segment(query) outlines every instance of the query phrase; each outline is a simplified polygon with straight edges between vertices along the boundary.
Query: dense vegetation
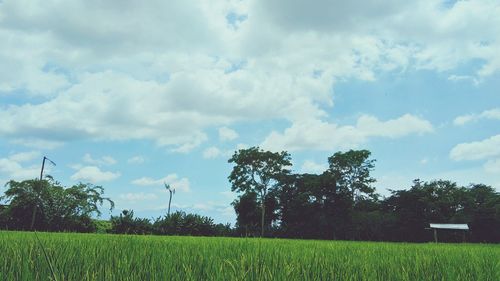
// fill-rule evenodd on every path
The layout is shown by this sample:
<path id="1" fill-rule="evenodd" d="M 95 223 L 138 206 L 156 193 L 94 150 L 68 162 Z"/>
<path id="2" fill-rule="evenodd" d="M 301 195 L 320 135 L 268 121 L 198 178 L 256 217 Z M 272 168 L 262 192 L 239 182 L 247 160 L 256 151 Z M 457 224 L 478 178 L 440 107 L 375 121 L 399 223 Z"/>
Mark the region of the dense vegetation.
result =
<path id="1" fill-rule="evenodd" d="M 47 231 L 66 231 L 93 232 L 96 230 L 96 226 L 92 219 L 93 216 L 99 216 L 101 213 L 99 209 L 105 202 L 109 203 L 111 210 L 114 206 L 113 201 L 103 196 L 105 190 L 100 186 L 80 183 L 68 188 L 63 187 L 60 183 L 48 176 L 45 180 L 27 180 L 20 182 L 11 180 L 6 184 L 7 188 L 4 195 L 0 199 L 6 200 L 9 204 L 0 208 L 0 226 L 5 229 L 26 230 L 33 229 Z"/>
<path id="2" fill-rule="evenodd" d="M 40 245 L 44 247 L 53 267 L 57 280 L 225 280 L 390 280 L 454 280 L 500 280 L 500 246 L 479 244 L 422 244 L 326 241 L 283 240 L 279 239 L 241 239 L 228 238 L 103 235 L 48 233 L 38 233 L 40 243 L 35 238 L 34 233 L 22 232 L 0 232 L 0 251 L 4 257 L 0 266 L 0 280 L 49 280 L 50 270 Z"/>
<path id="3" fill-rule="evenodd" d="M 415 180 L 410 189 L 399 188 L 392 191 L 390 196 L 383 198 L 375 192 L 373 185 L 375 180 L 370 174 L 375 167 L 375 160 L 370 158 L 370 152 L 366 150 L 352 150 L 345 152 L 338 152 L 328 158 L 329 168 L 320 174 L 292 174 L 290 155 L 286 152 L 274 153 L 254 147 L 236 151 L 228 161 L 234 165 L 228 178 L 232 189 L 240 194 L 233 204 L 237 217 L 235 228 L 222 224 L 215 224 L 212 218 L 180 211 L 152 220 L 134 217 L 133 210 L 124 210 L 117 216 L 113 216 L 110 221 L 98 221 L 94 218 L 100 214 L 99 209 L 106 203 L 113 209 L 113 201 L 103 196 L 103 187 L 82 183 L 66 188 L 49 177 L 43 180 L 10 181 L 2 198 L 8 205 L 0 205 L 0 229 L 27 230 L 93 232 L 123 234 L 189 235 L 194 236 L 255 236 L 349 240 L 402 241 L 421 242 L 432 241 L 432 233 L 425 229 L 432 223 L 467 223 L 471 230 L 465 238 L 469 242 L 500 242 L 500 195 L 494 188 L 481 184 L 462 186 L 448 180 L 438 180 L 427 182 Z M 463 240 L 462 233 L 440 231 L 440 241 L 459 242 Z"/>
<path id="4" fill-rule="evenodd" d="M 153 222 L 147 219 L 141 218 L 134 218 L 133 211 L 124 210 L 119 216 L 111 216 L 111 227 L 109 231 L 110 233 L 121 234 L 146 234 L 169 235 L 207 236 L 229 236 L 233 234 L 230 224 L 215 224 L 212 218 L 195 214 L 188 214 L 182 211 L 178 211 L 166 216 L 158 218 Z"/>
<path id="5" fill-rule="evenodd" d="M 500 242 L 500 195 L 494 188 L 481 184 L 474 184 L 464 187 L 448 180 L 439 180 L 428 182 L 415 180 L 410 189 L 393 190 L 388 198 L 383 198 L 375 192 L 372 184 L 376 181 L 369 175 L 375 166 L 375 160 L 370 159 L 370 152 L 365 150 L 338 152 L 328 158 L 329 168 L 321 174 L 293 174 L 283 167 L 289 160 L 289 155 L 285 152 L 272 154 L 255 148 L 237 151 L 229 161 L 236 163 L 229 179 L 233 185 L 231 190 L 240 192 L 239 198 L 233 202 L 237 217 L 237 232 L 241 235 L 259 236 L 265 228 L 267 236 L 302 238 L 422 242 L 432 240 L 432 233 L 427 229 L 430 223 L 468 223 L 471 230 L 466 237 L 467 241 L 478 242 Z M 450 231 L 440 232 L 440 241 L 448 241 L 461 242 L 463 238 L 461 233 Z"/>

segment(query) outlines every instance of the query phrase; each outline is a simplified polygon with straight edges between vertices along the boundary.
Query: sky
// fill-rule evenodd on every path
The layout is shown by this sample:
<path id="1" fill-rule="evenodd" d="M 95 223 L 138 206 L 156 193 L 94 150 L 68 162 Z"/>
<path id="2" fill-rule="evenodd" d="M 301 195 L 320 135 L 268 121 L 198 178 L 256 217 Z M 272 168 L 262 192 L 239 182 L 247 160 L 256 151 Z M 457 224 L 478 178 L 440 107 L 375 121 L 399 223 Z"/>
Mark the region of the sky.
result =
<path id="1" fill-rule="evenodd" d="M 327 158 L 336 152 L 352 149 L 369 149 L 377 163 L 373 173 L 377 192 L 387 197 L 389 190 L 408 189 L 415 178 L 427 181 L 438 179 L 452 180 L 461 185 L 484 183 L 500 189 L 500 2 L 487 0 L 465 1 L 397 1 L 393 0 L 313 1 L 284 0 L 170 1 L 108 1 L 0 0 L 0 193 L 4 191 L 6 181 L 38 178 L 43 155 L 54 161 L 56 166 L 47 165 L 45 172 L 68 187 L 81 181 L 101 185 L 116 204 L 116 210 L 103 212 L 104 219 L 125 209 L 133 209 L 138 217 L 155 218 L 166 214 L 168 198 L 163 182 L 177 189 L 172 201 L 172 209 L 212 216 L 216 222 L 235 223 L 235 214 L 230 204 L 236 197 L 227 178 L 232 168 L 228 161 L 235 150 L 254 146 L 273 151 L 287 150 L 292 157 L 294 173 L 320 173 L 328 167 Z"/>

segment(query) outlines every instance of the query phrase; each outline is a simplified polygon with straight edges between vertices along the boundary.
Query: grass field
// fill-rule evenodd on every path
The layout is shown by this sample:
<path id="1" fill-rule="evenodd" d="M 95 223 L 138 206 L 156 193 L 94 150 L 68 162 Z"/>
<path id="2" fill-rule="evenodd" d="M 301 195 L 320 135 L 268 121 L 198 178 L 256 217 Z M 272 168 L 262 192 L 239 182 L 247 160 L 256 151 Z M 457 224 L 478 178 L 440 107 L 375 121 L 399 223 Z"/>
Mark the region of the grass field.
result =
<path id="1" fill-rule="evenodd" d="M 500 280 L 500 245 L 472 244 L 421 244 L 321 241 L 266 239 L 142 236 L 130 236 L 90 234 L 37 233 L 47 253 L 52 258 L 57 280 L 289 280 L 472 280 Z M 50 269 L 33 233 L 21 232 L 0 232 L 0 280 L 50 280 Z"/>

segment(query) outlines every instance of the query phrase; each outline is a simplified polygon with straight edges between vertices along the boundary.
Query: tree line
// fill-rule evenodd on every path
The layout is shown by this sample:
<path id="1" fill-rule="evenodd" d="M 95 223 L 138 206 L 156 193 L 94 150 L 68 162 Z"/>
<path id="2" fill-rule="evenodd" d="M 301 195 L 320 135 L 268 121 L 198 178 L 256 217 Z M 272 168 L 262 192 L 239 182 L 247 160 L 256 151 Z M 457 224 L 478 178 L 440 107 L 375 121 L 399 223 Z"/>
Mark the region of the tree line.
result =
<path id="1" fill-rule="evenodd" d="M 373 185 L 376 180 L 369 174 L 375 169 L 375 161 L 368 150 L 351 150 L 334 154 L 328 158 L 328 167 L 322 174 L 308 174 L 292 173 L 291 155 L 287 152 L 272 152 L 253 147 L 236 151 L 228 161 L 234 166 L 228 178 L 232 189 L 239 194 L 232 204 L 237 217 L 235 227 L 228 224 L 216 224 L 212 218 L 178 211 L 152 220 L 135 217 L 133 210 L 126 210 L 106 221 L 95 219 L 100 216 L 102 208 L 114 209 L 114 202 L 104 195 L 102 186 L 81 183 L 66 188 L 49 176 L 42 180 L 9 181 L 6 185 L 7 189 L 0 199 L 8 204 L 0 206 L 0 229 L 85 232 L 100 232 L 122 234 L 187 235 L 198 236 L 256 236 L 294 238 L 426 242 L 432 240 L 432 233 L 427 229 L 430 223 L 467 223 L 471 230 L 467 235 L 467 242 L 500 242 L 500 195 L 493 187 L 482 184 L 459 185 L 449 180 L 422 181 L 415 179 L 409 189 L 391 190 L 389 196 L 383 197 L 377 193 Z M 461 242 L 462 235 L 453 231 L 445 231 L 440 234 L 440 241 Z"/>
<path id="2" fill-rule="evenodd" d="M 194 236 L 228 236 L 234 233 L 229 224 L 216 224 L 212 218 L 195 214 L 190 214 L 180 211 L 152 220 L 134 217 L 134 212 L 130 210 L 124 210 L 117 216 L 111 216 L 110 221 L 96 220 L 101 214 L 100 208 L 107 205 L 111 211 L 114 207 L 114 203 L 110 198 L 104 197 L 104 189 L 100 186 L 82 183 L 66 188 L 49 176 L 41 180 L 9 181 L 6 185 L 7 189 L 1 199 L 7 201 L 9 205 L 0 205 L 0 229 L 29 231 L 30 230 L 66 232 L 84 232 L 89 233 L 93 232 L 123 234 L 189 235 Z"/>
<path id="3" fill-rule="evenodd" d="M 209 217 L 196 214 L 192 214 L 179 211 L 160 217 L 153 221 L 143 218 L 134 217 L 133 211 L 129 210 L 125 210 L 118 216 L 112 216 L 110 220 L 111 225 L 107 233 L 122 234 L 144 234 L 167 235 L 192 236 L 234 236 L 234 232 L 230 224 L 215 224 L 213 219 Z"/>
<path id="4" fill-rule="evenodd" d="M 291 156 L 286 152 L 274 153 L 253 147 L 235 152 L 229 161 L 235 165 L 229 177 L 233 189 L 240 194 L 233 204 L 237 216 L 236 231 L 238 235 L 297 238 L 424 242 L 432 240 L 432 233 L 428 228 L 430 223 L 467 223 L 471 230 L 466 236 L 468 242 L 500 242 L 500 195 L 493 187 L 482 184 L 471 184 L 467 186 L 459 186 L 454 182 L 446 180 L 424 181 L 414 180 L 410 189 L 391 190 L 389 196 L 383 197 L 378 194 L 373 186 L 375 180 L 370 174 L 375 166 L 375 160 L 370 158 L 371 153 L 367 150 L 350 150 L 346 152 L 337 152 L 328 158 L 329 168 L 320 174 L 303 174 L 291 173 Z M 441 231 L 439 240 L 458 242 L 462 240 L 462 234 L 454 231 Z"/>
<path id="5" fill-rule="evenodd" d="M 104 189 L 100 186 L 80 183 L 66 188 L 49 176 L 42 180 L 25 180 L 20 182 L 12 180 L 6 184 L 7 189 L 4 194 L 0 199 L 7 202 L 7 205 L 0 205 L 0 229 L 23 230 L 56 231 L 91 232 L 95 231 L 96 227 L 93 218 L 101 215 L 100 209 L 105 203 L 108 204 L 110 209 L 114 209 L 114 202 L 110 199 L 104 196 Z"/>

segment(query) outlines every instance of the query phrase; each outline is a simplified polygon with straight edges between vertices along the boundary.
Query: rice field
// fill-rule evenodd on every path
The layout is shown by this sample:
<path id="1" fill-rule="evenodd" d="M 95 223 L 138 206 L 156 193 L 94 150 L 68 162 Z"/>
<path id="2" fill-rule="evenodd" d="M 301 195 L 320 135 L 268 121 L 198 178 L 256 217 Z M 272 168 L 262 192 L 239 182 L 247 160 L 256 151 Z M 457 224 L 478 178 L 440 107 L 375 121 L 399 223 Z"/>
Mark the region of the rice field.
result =
<path id="1" fill-rule="evenodd" d="M 44 250 L 42 250 L 33 232 L 0 232 L 0 280 L 52 280 L 51 270 L 46 260 L 44 252 L 52 261 L 54 273 L 58 280 L 288 280 L 475 280 L 500 280 L 500 245 L 480 244 L 423 244 L 295 240 L 271 239 L 148 236 L 131 236 L 94 234 L 37 233 Z"/>

